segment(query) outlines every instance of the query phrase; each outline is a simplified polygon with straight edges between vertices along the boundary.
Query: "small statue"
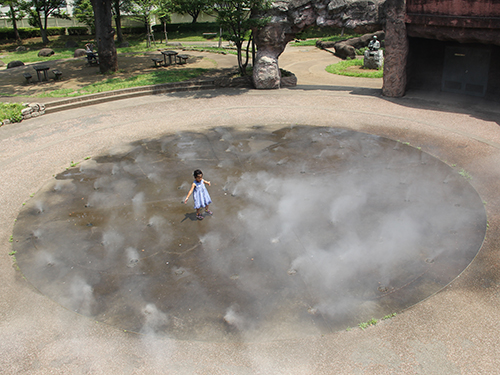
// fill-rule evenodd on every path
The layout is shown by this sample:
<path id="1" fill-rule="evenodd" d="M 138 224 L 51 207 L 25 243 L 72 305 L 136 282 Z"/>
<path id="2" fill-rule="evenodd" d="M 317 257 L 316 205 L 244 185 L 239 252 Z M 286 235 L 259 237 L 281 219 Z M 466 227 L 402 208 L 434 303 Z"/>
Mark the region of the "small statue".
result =
<path id="1" fill-rule="evenodd" d="M 368 49 L 364 53 L 364 60 L 363 64 L 364 68 L 369 69 L 381 69 L 383 65 L 384 59 L 383 52 L 380 48 L 380 42 L 375 34 L 372 39 L 368 45 Z"/>
<path id="2" fill-rule="evenodd" d="M 368 49 L 371 51 L 378 51 L 380 47 L 380 43 L 376 35 L 374 35 L 372 39 L 369 43 L 368 45 Z"/>

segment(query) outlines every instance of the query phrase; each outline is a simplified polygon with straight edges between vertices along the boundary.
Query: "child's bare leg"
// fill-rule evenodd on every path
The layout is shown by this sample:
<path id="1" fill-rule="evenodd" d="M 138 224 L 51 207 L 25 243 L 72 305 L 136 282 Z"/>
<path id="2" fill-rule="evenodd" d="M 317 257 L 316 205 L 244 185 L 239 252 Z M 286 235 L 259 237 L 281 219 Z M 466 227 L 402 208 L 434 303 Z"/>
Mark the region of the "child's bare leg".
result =
<path id="1" fill-rule="evenodd" d="M 198 208 L 196 212 L 197 219 L 201 220 L 202 218 L 203 220 L 203 217 L 200 213 L 201 208 Z"/>
<path id="2" fill-rule="evenodd" d="M 212 212 L 212 211 L 209 210 L 209 206 L 208 204 L 205 208 L 205 212 L 209 214 L 210 215 L 214 214 Z"/>

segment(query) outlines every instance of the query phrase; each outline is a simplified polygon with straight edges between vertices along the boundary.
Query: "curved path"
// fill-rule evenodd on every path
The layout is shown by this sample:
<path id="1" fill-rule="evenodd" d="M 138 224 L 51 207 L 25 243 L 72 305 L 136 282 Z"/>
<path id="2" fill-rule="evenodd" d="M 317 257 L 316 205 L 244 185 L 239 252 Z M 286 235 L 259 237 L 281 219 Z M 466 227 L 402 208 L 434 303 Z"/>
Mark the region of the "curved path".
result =
<path id="1" fill-rule="evenodd" d="M 498 318 L 500 281 L 498 253 L 500 241 L 500 197 L 497 190 L 500 177 L 500 115 L 497 104 L 468 98 L 411 93 L 405 98 L 388 100 L 382 97 L 379 90 L 363 80 L 343 78 L 337 82 L 314 65 L 305 72 L 301 60 L 283 55 L 283 68 L 296 72 L 300 85 L 293 89 L 266 91 L 235 89 L 169 94 L 123 100 L 44 116 L 21 123 L 0 128 L 0 208 L 0 354 L 0 368 L 4 374 L 28 373 L 33 374 L 385 374 L 489 374 L 498 372 L 500 361 L 497 354 L 500 324 Z M 410 143 L 472 177 L 470 182 L 485 202 L 489 223 L 485 242 L 477 257 L 465 271 L 444 290 L 390 319 L 385 320 L 363 331 L 357 328 L 316 337 L 288 340 L 271 340 L 267 342 L 216 343 L 174 340 L 155 335 L 136 335 L 96 322 L 63 308 L 35 290 L 12 264 L 10 239 L 15 219 L 24 203 L 49 180 L 71 164 L 86 157 L 125 150 L 128 143 L 179 131 L 196 131 L 222 126 L 244 129 L 257 126 L 275 129 L 291 125 L 334 126 L 373 134 Z"/>

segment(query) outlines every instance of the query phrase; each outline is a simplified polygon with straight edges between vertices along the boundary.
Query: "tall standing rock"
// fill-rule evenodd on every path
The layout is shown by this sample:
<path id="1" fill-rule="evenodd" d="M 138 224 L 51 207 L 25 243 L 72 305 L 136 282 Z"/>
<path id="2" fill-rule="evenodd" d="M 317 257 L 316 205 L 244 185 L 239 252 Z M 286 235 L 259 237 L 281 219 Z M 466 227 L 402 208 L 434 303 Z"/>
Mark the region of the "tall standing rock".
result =
<path id="1" fill-rule="evenodd" d="M 406 70 L 409 47 L 409 43 L 406 30 L 405 16 L 406 12 L 406 0 L 387 0 L 386 7 L 385 45 L 385 52 L 383 95 L 390 97 L 400 97 L 404 95 L 406 89 L 407 77 Z"/>
<path id="2" fill-rule="evenodd" d="M 294 39 L 285 15 L 279 18 L 279 14 L 276 14 L 273 22 L 258 30 L 255 34 L 255 42 L 258 47 L 256 56 L 256 60 L 253 72 L 253 76 L 254 86 L 259 89 L 276 89 L 280 87 L 281 76 L 278 63 L 278 58 L 284 50 L 288 42 Z"/>

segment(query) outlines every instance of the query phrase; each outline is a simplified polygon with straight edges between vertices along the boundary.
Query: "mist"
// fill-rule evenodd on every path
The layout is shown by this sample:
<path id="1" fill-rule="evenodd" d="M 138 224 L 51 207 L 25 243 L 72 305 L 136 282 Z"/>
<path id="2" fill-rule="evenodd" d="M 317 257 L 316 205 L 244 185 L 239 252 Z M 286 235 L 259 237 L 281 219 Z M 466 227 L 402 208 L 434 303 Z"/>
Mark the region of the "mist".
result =
<path id="1" fill-rule="evenodd" d="M 171 338 L 223 341 L 266 340 L 329 332 L 402 310 L 442 288 L 470 263 L 484 238 L 485 216 L 482 201 L 467 181 L 444 163 L 407 145 L 374 136 L 334 128 L 288 127 L 270 133 L 263 128 L 242 132 L 220 127 L 204 133 L 177 133 L 153 140 L 137 141 L 61 173 L 34 197 L 20 214 L 15 229 L 18 262 L 24 274 L 43 293 L 72 310 L 152 339 Z M 191 202 L 181 204 L 191 186 L 193 169 L 202 169 L 212 198 L 214 215 L 198 221 Z"/>

